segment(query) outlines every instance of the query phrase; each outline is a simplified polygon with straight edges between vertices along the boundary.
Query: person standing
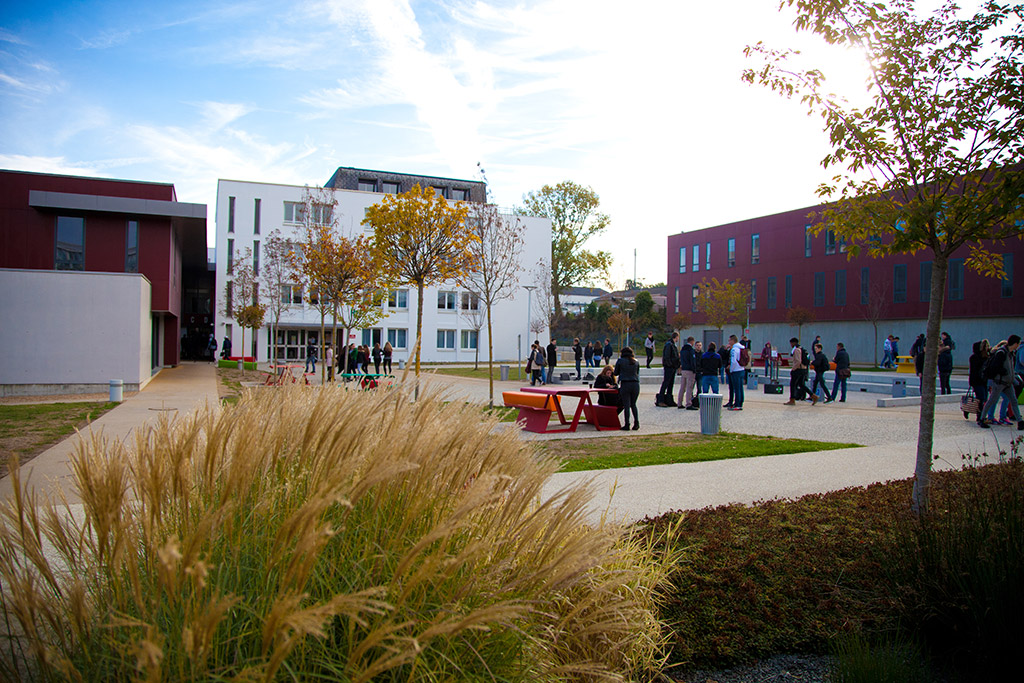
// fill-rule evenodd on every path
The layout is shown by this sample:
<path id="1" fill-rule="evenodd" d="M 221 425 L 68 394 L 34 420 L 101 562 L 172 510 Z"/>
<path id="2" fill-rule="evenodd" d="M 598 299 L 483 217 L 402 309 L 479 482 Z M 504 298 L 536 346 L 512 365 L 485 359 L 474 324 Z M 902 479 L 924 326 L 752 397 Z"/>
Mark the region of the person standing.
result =
<path id="1" fill-rule="evenodd" d="M 772 346 L 770 342 L 766 342 L 761 353 L 761 359 L 763 363 L 765 371 L 765 378 L 771 378 L 771 366 L 772 358 L 771 354 L 772 350 Z"/>
<path id="2" fill-rule="evenodd" d="M 650 330 L 644 343 L 646 355 L 646 368 L 650 370 L 652 361 L 654 357 L 656 345 L 654 338 L 654 332 Z"/>
<path id="3" fill-rule="evenodd" d="M 805 358 L 806 351 L 801 347 L 797 338 L 791 338 L 790 385 L 790 399 L 784 405 L 795 405 L 797 399 L 802 400 L 806 394 L 810 394 L 813 406 L 817 401 L 817 396 L 807 388 L 806 383 L 808 373 L 809 357 Z"/>
<path id="4" fill-rule="evenodd" d="M 707 351 L 702 354 L 700 358 L 702 389 L 703 393 L 719 393 L 719 372 L 721 365 L 721 358 L 714 342 L 710 342 Z"/>
<path id="5" fill-rule="evenodd" d="M 583 355 L 583 350 L 579 338 L 575 338 L 572 347 L 574 353 L 574 357 L 576 370 L 576 380 L 578 381 L 582 379 L 581 370 L 581 366 Z"/>
<path id="6" fill-rule="evenodd" d="M 640 387 L 639 375 L 640 371 L 640 364 L 634 356 L 634 351 L 627 346 L 622 349 L 620 357 L 616 362 L 613 373 L 619 378 L 619 390 L 623 405 L 623 423 L 622 430 L 629 430 L 630 413 L 633 418 L 633 430 L 640 429 L 637 404 Z"/>
<path id="7" fill-rule="evenodd" d="M 890 333 L 883 342 L 883 359 L 881 363 L 881 368 L 888 368 L 891 366 L 892 356 L 892 336 Z"/>
<path id="8" fill-rule="evenodd" d="M 841 396 L 839 402 L 846 402 L 847 386 L 847 380 L 851 375 L 849 354 L 846 350 L 844 344 L 840 342 L 836 344 L 837 349 L 833 361 L 836 365 L 835 376 L 831 396 L 825 403 L 834 401 L 837 395 Z M 841 395 L 837 392 L 841 389 Z"/>
<path id="9" fill-rule="evenodd" d="M 603 351 L 603 364 L 606 365 L 610 364 L 613 353 L 614 353 L 613 348 L 610 342 L 610 338 L 606 338 L 605 341 Z"/>
<path id="10" fill-rule="evenodd" d="M 664 345 L 662 361 L 663 365 L 663 382 L 660 389 L 657 404 L 669 406 L 673 404 L 673 393 L 675 375 L 680 365 L 680 354 L 676 344 L 679 338 L 678 332 L 673 332 L 670 338 Z"/>
<path id="11" fill-rule="evenodd" d="M 743 409 L 744 395 L 744 378 L 746 370 L 744 361 L 750 358 L 745 358 L 743 353 L 745 348 L 739 341 L 735 335 L 729 335 L 730 347 L 729 351 L 730 355 L 729 373 L 732 396 L 732 406 L 729 408 L 734 411 Z"/>
<path id="12" fill-rule="evenodd" d="M 325 353 L 325 360 L 327 371 L 327 381 L 332 383 L 334 376 L 334 364 L 333 345 L 328 343 Z"/>
<path id="13" fill-rule="evenodd" d="M 209 336 L 207 347 L 211 362 L 216 362 L 217 350 L 217 344 L 215 336 L 212 332 Z"/>
<path id="14" fill-rule="evenodd" d="M 693 345 L 694 347 L 695 384 L 695 393 L 698 397 L 701 392 L 702 382 L 702 376 L 701 357 L 703 353 L 702 341 L 695 341 Z M 700 403 L 695 397 L 695 403 Z M 699 406 L 695 409 L 699 410 Z"/>
<path id="15" fill-rule="evenodd" d="M 813 345 L 813 355 L 812 366 L 815 372 L 815 376 L 811 388 L 812 393 L 815 393 L 820 384 L 821 390 L 821 394 L 825 396 L 827 402 L 831 402 L 831 396 L 828 390 L 825 380 L 825 374 L 829 368 L 829 362 L 823 351 L 822 345 L 819 342 Z"/>
<path id="16" fill-rule="evenodd" d="M 551 339 L 546 348 L 547 356 L 547 366 L 548 382 L 555 383 L 555 370 L 557 363 L 557 348 L 556 339 Z"/>
<path id="17" fill-rule="evenodd" d="M 307 373 L 316 373 L 316 363 L 318 359 L 316 345 L 314 340 L 311 337 L 307 342 L 306 350 L 305 371 Z"/>
<path id="18" fill-rule="evenodd" d="M 392 363 L 393 349 L 390 341 L 386 341 L 382 351 L 382 362 L 385 374 L 392 374 Z"/>
<path id="19" fill-rule="evenodd" d="M 540 346 L 538 341 L 535 341 L 531 347 L 531 354 L 529 360 L 529 365 L 531 372 L 531 386 L 533 386 L 539 381 L 542 386 L 545 384 L 545 377 L 544 370 L 545 366 L 544 353 Z"/>
<path id="20" fill-rule="evenodd" d="M 985 363 L 993 367 L 993 375 L 989 377 L 989 395 L 982 413 L 987 415 L 995 406 L 1001 396 L 1007 396 L 1009 407 L 1016 421 L 1018 430 L 1024 431 L 1024 419 L 1022 419 L 1014 388 L 1014 371 L 1016 364 L 1016 355 L 1020 346 L 1021 339 L 1019 335 L 1013 334 L 1008 337 L 1006 345 L 998 348 L 993 351 L 994 358 Z M 989 428 L 989 421 L 987 417 L 978 424 L 984 428 Z"/>
<path id="21" fill-rule="evenodd" d="M 594 355 L 594 349 L 593 342 L 588 341 L 587 345 L 584 350 L 584 358 L 587 368 L 589 369 L 593 366 L 597 365 L 593 363 Z"/>
<path id="22" fill-rule="evenodd" d="M 232 352 L 232 343 L 230 338 L 225 334 L 222 345 L 221 357 L 226 360 L 230 360 Z"/>
<path id="23" fill-rule="evenodd" d="M 693 346 L 694 338 L 691 336 L 686 339 L 679 353 L 680 359 L 679 363 L 680 387 L 677 408 L 682 409 L 693 409 L 693 397 L 695 392 L 696 374 L 696 359 Z"/>
<path id="24" fill-rule="evenodd" d="M 953 367 L 953 359 L 952 352 L 955 348 L 955 343 L 947 332 L 942 332 L 938 349 L 937 365 L 940 381 L 940 390 L 942 395 L 951 394 L 950 380 Z"/>
<path id="25" fill-rule="evenodd" d="M 982 408 L 987 402 L 988 393 L 986 380 L 983 373 L 984 364 L 990 352 L 990 346 L 987 339 L 983 339 L 974 343 L 972 348 L 973 352 L 969 359 L 969 383 L 973 390 L 979 405 L 979 410 L 977 421 L 980 425 L 985 415 Z"/>

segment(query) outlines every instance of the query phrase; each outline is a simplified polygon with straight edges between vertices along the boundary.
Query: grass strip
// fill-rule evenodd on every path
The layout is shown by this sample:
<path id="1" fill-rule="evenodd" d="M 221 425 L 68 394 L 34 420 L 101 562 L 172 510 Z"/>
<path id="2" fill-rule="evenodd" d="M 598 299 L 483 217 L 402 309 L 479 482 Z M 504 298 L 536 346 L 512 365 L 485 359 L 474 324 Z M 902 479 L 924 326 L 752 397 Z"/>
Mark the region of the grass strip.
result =
<path id="1" fill-rule="evenodd" d="M 6 474 L 8 455 L 17 453 L 22 463 L 65 438 L 117 405 L 109 402 L 69 402 L 65 403 L 0 405 L 0 474 Z"/>
<path id="2" fill-rule="evenodd" d="M 859 447 L 859 444 L 829 442 L 727 433 L 709 436 L 696 433 L 671 433 L 650 435 L 619 435 L 593 439 L 566 439 L 547 441 L 538 444 L 538 449 L 562 459 L 561 472 L 569 472 L 683 463 L 775 455 Z"/>

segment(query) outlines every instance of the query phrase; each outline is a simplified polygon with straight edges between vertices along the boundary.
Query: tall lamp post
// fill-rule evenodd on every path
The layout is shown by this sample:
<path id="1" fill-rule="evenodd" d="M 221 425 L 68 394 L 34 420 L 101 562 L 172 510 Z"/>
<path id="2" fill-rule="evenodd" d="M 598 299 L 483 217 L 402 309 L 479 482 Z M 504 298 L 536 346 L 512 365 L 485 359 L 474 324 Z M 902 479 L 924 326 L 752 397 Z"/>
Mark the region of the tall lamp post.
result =
<path id="1" fill-rule="evenodd" d="M 535 285 L 526 285 L 522 287 L 528 291 L 528 310 L 527 341 L 529 345 L 529 338 L 532 333 L 531 329 L 532 325 L 532 291 L 538 287 Z"/>
<path id="2" fill-rule="evenodd" d="M 622 309 L 626 314 L 627 319 L 626 334 L 626 346 L 629 346 L 630 342 L 630 326 L 631 328 L 630 315 L 631 311 L 634 310 L 634 300 L 630 299 L 625 299 L 622 305 Z"/>

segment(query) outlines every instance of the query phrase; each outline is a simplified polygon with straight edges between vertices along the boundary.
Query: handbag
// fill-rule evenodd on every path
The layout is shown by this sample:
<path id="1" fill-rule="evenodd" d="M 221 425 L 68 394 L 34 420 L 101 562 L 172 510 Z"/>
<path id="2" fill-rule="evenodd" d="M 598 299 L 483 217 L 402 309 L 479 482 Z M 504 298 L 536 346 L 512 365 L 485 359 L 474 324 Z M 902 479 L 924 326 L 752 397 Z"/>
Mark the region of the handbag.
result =
<path id="1" fill-rule="evenodd" d="M 967 392 L 961 397 L 960 404 L 961 411 L 964 413 L 965 417 L 969 414 L 979 414 L 981 407 L 980 402 L 975 393 L 973 388 L 969 388 Z"/>
<path id="2" fill-rule="evenodd" d="M 846 379 L 850 378 L 852 374 L 851 370 L 848 368 L 843 368 L 836 371 L 836 373 L 839 378 Z"/>

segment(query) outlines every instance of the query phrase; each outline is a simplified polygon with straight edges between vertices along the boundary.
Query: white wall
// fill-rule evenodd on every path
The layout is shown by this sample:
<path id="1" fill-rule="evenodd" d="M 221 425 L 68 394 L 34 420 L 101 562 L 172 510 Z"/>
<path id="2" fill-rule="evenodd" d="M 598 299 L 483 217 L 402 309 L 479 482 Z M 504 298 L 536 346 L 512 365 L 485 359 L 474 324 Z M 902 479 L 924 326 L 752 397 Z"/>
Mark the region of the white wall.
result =
<path id="1" fill-rule="evenodd" d="M 151 285 L 142 274 L 134 274 L 0 269 L 0 382 L 4 394 L 34 394 L 57 390 L 72 393 L 87 391 L 106 391 L 110 379 L 122 379 L 128 389 L 136 389 L 150 378 L 150 317 Z"/>
<path id="2" fill-rule="evenodd" d="M 254 242 L 254 198 L 261 199 L 261 243 L 275 228 L 287 237 L 297 237 L 302 227 L 284 223 L 284 202 L 299 202 L 303 201 L 304 187 L 239 181 L 219 180 L 216 215 L 216 334 L 219 343 L 223 340 L 226 324 L 232 324 L 233 354 L 241 354 L 241 331 L 238 325 L 220 313 L 224 307 L 224 284 L 227 280 L 227 240 L 233 238 L 235 259 Z M 427 288 L 424 293 L 423 340 L 421 358 L 427 362 L 473 362 L 476 351 L 461 348 L 461 331 L 473 328 L 458 311 L 437 310 L 438 290 L 464 292 L 452 282 L 438 287 Z M 528 348 L 527 292 L 519 286 L 513 298 L 498 303 L 492 312 L 495 360 L 511 360 L 517 357 L 517 335 L 522 335 L 523 355 Z M 524 244 L 520 284 L 530 284 L 530 272 L 541 258 L 548 257 L 550 252 L 550 220 L 542 218 L 521 216 Z M 337 190 L 340 229 L 344 235 L 368 234 L 361 224 L 366 208 L 380 201 L 383 194 L 344 190 Z M 407 329 L 407 349 L 395 349 L 394 361 L 408 359 L 415 341 L 417 292 L 412 285 L 402 285 L 401 289 L 408 289 L 408 309 L 390 311 L 386 317 L 374 326 L 383 329 Z M 282 315 L 281 329 L 319 329 L 320 315 L 313 307 L 297 306 Z M 455 329 L 456 348 L 452 350 L 437 349 L 437 329 Z M 270 320 L 259 333 L 258 360 L 266 361 Z M 230 196 L 236 197 L 234 233 L 227 233 Z M 481 361 L 487 358 L 486 323 L 479 336 Z M 246 333 L 246 352 L 248 356 L 250 334 Z M 356 343 L 362 343 L 362 335 L 358 333 Z M 329 318 L 325 327 L 331 328 Z"/>

